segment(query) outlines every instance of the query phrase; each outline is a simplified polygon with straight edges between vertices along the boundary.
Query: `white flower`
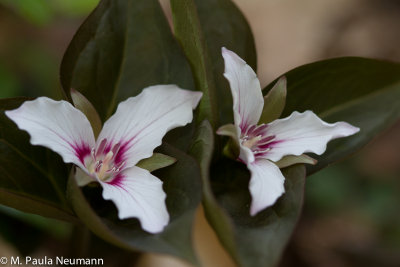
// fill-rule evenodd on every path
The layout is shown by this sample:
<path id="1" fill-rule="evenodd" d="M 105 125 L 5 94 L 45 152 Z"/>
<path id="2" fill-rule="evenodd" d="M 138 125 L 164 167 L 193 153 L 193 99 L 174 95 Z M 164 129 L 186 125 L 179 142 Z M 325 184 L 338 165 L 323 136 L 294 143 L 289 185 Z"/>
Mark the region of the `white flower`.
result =
<path id="1" fill-rule="evenodd" d="M 197 105 L 203 93 L 183 90 L 174 85 L 159 85 L 146 88 L 137 96 L 120 103 L 115 114 L 106 121 L 97 139 L 95 139 L 91 125 L 85 115 L 66 101 L 55 101 L 45 97 L 41 97 L 24 103 L 17 109 L 5 112 L 7 116 L 16 123 L 19 128 L 28 132 L 31 137 L 31 144 L 44 146 L 58 153 L 66 163 L 72 163 L 78 166 L 75 176 L 79 185 L 82 186 L 96 180 L 103 188 L 103 198 L 114 202 L 118 210 L 118 215 L 120 219 L 135 217 L 139 219 L 143 228 L 148 232 L 155 233 L 162 231 L 169 221 L 169 216 L 165 203 L 166 195 L 162 189 L 162 181 L 146 170 L 135 166 L 141 159 L 151 157 L 154 149 L 161 144 L 163 136 L 170 130 L 176 127 L 183 126 L 192 121 L 193 115 L 192 111 Z"/>
<path id="2" fill-rule="evenodd" d="M 256 75 L 250 66 L 232 51 L 222 48 L 222 53 L 225 63 L 225 70 L 224 75 L 229 82 L 233 98 L 234 125 L 225 125 L 219 128 L 217 134 L 231 136 L 240 149 L 238 160 L 246 164 L 251 174 L 249 189 L 252 198 L 250 213 L 252 217 L 265 208 L 273 205 L 284 192 L 284 177 L 276 164 L 284 157 L 292 155 L 297 156 L 310 152 L 320 155 L 325 152 L 327 144 L 330 140 L 355 134 L 360 129 L 345 122 L 339 122 L 332 124 L 324 122 L 311 111 L 306 111 L 302 113 L 295 111 L 288 118 L 278 119 L 267 124 L 257 125 L 263 112 L 264 102 L 259 81 Z"/>

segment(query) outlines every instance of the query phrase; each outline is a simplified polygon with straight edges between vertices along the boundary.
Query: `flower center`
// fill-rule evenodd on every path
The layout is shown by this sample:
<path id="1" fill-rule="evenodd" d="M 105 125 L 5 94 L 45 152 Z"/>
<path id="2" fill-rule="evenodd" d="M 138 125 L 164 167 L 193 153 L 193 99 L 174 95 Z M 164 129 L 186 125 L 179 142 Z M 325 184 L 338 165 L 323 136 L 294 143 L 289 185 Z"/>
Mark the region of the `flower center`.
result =
<path id="1" fill-rule="evenodd" d="M 256 156 L 264 154 L 270 150 L 271 150 L 271 146 L 275 140 L 275 135 L 268 135 L 266 130 L 268 126 L 269 125 L 262 124 L 258 126 L 256 125 L 250 125 L 242 134 L 240 138 L 240 141 L 242 145 L 249 148 Z"/>
<path id="2" fill-rule="evenodd" d="M 100 180 L 105 181 L 109 180 L 115 176 L 121 170 L 125 163 L 126 162 L 115 162 L 116 155 L 118 154 L 120 147 L 120 143 L 113 144 L 110 149 L 106 147 L 107 143 L 107 139 L 106 138 L 101 141 L 100 145 L 96 148 L 92 148 L 91 153 L 91 157 L 85 165 L 90 173 L 97 176 Z"/>
<path id="3" fill-rule="evenodd" d="M 263 137 L 260 135 L 258 136 L 256 136 L 251 138 L 248 136 L 244 136 L 242 139 L 242 145 L 243 145 L 251 149 L 253 149 L 261 139 Z"/>

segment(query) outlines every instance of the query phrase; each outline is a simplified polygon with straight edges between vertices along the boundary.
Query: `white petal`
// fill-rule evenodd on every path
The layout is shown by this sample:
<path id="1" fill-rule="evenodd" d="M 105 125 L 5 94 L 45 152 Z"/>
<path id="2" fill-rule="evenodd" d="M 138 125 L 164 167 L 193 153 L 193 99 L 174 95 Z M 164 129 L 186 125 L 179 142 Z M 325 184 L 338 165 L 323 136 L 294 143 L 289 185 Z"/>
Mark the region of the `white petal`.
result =
<path id="1" fill-rule="evenodd" d="M 106 182 L 99 181 L 103 188 L 103 198 L 107 200 L 112 200 L 118 209 L 118 215 L 120 219 L 132 218 L 134 217 L 139 219 L 144 230 L 153 233 L 161 232 L 168 223 L 169 217 L 165 203 L 166 195 L 162 188 L 162 181 L 145 170 L 135 166 L 125 170 L 118 176 L 108 183 Z"/>
<path id="2" fill-rule="evenodd" d="M 192 121 L 193 115 L 192 111 L 197 105 L 202 95 L 202 92 L 195 92 L 181 89 L 174 85 L 159 85 L 146 88 L 142 93 L 135 97 L 130 98 L 125 101 L 120 103 L 115 114 L 107 120 L 99 136 L 98 140 L 100 143 L 103 138 L 107 138 L 109 144 L 120 143 L 121 147 L 116 157 L 117 162 L 125 161 L 125 168 L 130 167 L 135 165 L 139 160 L 150 157 L 156 147 L 160 145 L 165 134 L 170 130 L 179 126 L 183 126 Z"/>
<path id="3" fill-rule="evenodd" d="M 240 147 L 240 152 L 239 159 L 245 163 L 246 164 L 248 164 L 254 162 L 256 158 L 255 157 L 254 153 L 251 150 L 251 149 L 241 144 Z"/>
<path id="4" fill-rule="evenodd" d="M 235 125 L 239 125 L 242 130 L 246 129 L 248 125 L 255 124 L 259 121 L 263 109 L 264 101 L 259 81 L 255 73 L 251 67 L 235 53 L 223 47 L 222 49 L 222 53 L 225 63 L 225 70 L 224 75 L 229 82 L 233 98 L 233 106 Z"/>
<path id="5" fill-rule="evenodd" d="M 250 210 L 250 214 L 253 216 L 262 210 L 268 207 L 273 205 L 276 201 L 285 191 L 284 186 L 284 179 L 285 179 L 280 170 L 276 165 L 269 161 L 264 159 L 259 159 L 254 162 L 247 165 L 247 166 L 251 173 L 251 177 L 249 185 L 249 188 L 252 199 Z"/>
<path id="6" fill-rule="evenodd" d="M 265 158 L 269 159 L 275 162 L 287 155 L 294 155 L 298 156 L 304 153 L 311 152 L 320 155 L 325 152 L 327 144 L 329 141 L 337 138 L 349 136 L 358 132 L 359 128 L 353 126 L 345 122 L 337 122 L 333 124 L 330 124 L 323 121 L 311 111 L 305 111 L 304 113 L 294 112 L 287 118 L 276 120 L 269 124 L 266 130 L 269 135 L 275 135 L 275 141 L 271 146 L 271 150 L 266 154 Z"/>
<path id="7" fill-rule="evenodd" d="M 44 97 L 40 97 L 32 101 L 26 101 L 17 109 L 5 112 L 7 116 L 17 124 L 19 128 L 28 132 L 32 136 L 30 140 L 31 144 L 44 146 L 61 155 L 65 163 L 73 163 L 84 169 L 84 157 L 88 154 L 95 143 L 93 132 L 90 124 L 88 120 L 82 112 L 75 108 L 69 103 L 65 101 L 57 101 Z"/>

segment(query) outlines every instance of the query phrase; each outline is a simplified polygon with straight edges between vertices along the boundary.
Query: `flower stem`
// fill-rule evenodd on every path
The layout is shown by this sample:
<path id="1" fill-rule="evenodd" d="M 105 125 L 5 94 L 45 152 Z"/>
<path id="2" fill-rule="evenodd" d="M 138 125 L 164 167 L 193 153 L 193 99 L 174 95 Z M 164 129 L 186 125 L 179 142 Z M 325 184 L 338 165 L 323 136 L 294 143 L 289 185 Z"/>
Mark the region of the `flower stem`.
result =
<path id="1" fill-rule="evenodd" d="M 81 225 L 74 225 L 72 232 L 70 237 L 69 252 L 70 257 L 77 258 L 84 258 L 88 256 L 89 252 L 91 238 L 91 234 L 89 230 L 85 226 Z"/>

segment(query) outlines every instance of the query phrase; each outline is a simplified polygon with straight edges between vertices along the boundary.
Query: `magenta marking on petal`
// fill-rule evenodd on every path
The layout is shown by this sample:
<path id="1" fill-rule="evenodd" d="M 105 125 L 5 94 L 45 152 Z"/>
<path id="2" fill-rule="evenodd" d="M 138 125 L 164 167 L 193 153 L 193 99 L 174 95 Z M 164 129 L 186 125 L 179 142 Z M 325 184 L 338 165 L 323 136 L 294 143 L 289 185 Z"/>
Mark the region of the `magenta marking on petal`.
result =
<path id="1" fill-rule="evenodd" d="M 276 145 L 280 143 L 284 142 L 284 140 L 277 140 L 273 141 L 269 143 L 264 146 L 260 146 L 260 147 L 265 149 L 267 148 L 271 148 L 271 149 Z"/>
<path id="2" fill-rule="evenodd" d="M 272 143 L 269 141 L 272 141 L 275 137 L 273 134 L 272 136 L 268 136 L 264 137 L 258 141 L 258 144 L 263 145 L 268 142 L 268 143 Z"/>
<path id="3" fill-rule="evenodd" d="M 106 146 L 107 142 L 107 138 L 103 138 L 105 139 L 102 139 L 97 149 L 95 157 L 97 157 L 102 154 Z"/>
<path id="4" fill-rule="evenodd" d="M 111 150 L 114 155 L 116 155 L 119 151 L 120 147 L 120 143 L 116 143 L 118 144 L 115 144 Z"/>
<path id="5" fill-rule="evenodd" d="M 109 141 L 105 147 L 103 151 L 103 154 L 106 154 L 111 151 L 113 142 L 111 141 Z"/>
<path id="6" fill-rule="evenodd" d="M 75 144 L 71 144 L 75 152 L 75 154 L 79 159 L 82 164 L 84 164 L 84 161 L 85 157 L 91 154 L 91 148 L 86 144 L 82 142 L 80 145 Z"/>
<path id="7" fill-rule="evenodd" d="M 262 150 L 270 148 L 272 143 L 267 143 L 269 144 L 265 144 L 257 146 L 257 149 Z"/>
<path id="8" fill-rule="evenodd" d="M 265 134 L 264 132 L 268 127 L 268 125 L 266 124 L 262 124 L 264 125 L 260 125 L 255 128 L 251 134 L 254 136 L 256 136 Z"/>
<path id="9" fill-rule="evenodd" d="M 129 141 L 119 145 L 118 153 L 115 155 L 114 162 L 118 165 L 125 161 L 125 155 L 126 151 L 130 148 L 130 142 L 132 139 Z"/>
<path id="10" fill-rule="evenodd" d="M 268 155 L 269 151 L 271 151 L 274 147 L 276 145 L 281 143 L 285 141 L 286 140 L 276 140 L 264 145 L 258 147 L 256 148 L 262 151 L 258 152 L 255 152 L 254 155 L 256 158 L 263 157 L 267 155 Z"/>
<path id="11" fill-rule="evenodd" d="M 274 141 L 269 143 L 270 147 L 273 147 L 274 145 L 279 144 L 285 142 L 285 140 L 276 140 Z"/>
<path id="12" fill-rule="evenodd" d="M 244 134 L 245 135 L 249 135 L 249 133 L 250 133 L 258 126 L 254 125 L 250 125 L 250 126 L 243 130 Z"/>
<path id="13" fill-rule="evenodd" d="M 248 129 L 249 126 L 248 126 L 247 122 L 241 122 L 239 126 L 239 127 L 242 131 L 243 132 L 247 129 Z"/>
<path id="14" fill-rule="evenodd" d="M 107 182 L 109 184 L 113 186 L 121 187 L 122 185 L 122 181 L 124 177 L 123 176 L 121 173 L 118 173 L 111 181 Z"/>

